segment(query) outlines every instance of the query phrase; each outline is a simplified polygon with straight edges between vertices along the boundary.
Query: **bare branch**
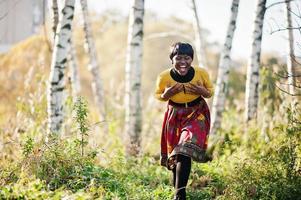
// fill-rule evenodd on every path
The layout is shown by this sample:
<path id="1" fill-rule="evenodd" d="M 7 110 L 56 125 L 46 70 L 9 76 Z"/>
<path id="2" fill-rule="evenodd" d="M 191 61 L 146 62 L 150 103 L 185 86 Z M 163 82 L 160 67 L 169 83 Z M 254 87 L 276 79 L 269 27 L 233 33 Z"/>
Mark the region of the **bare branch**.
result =
<path id="1" fill-rule="evenodd" d="M 269 33 L 271 34 L 271 35 L 277 32 L 288 30 L 300 30 L 301 29 L 301 25 L 300 27 L 292 27 L 280 28 Z"/>
<path id="2" fill-rule="evenodd" d="M 301 63 L 295 58 L 299 58 L 295 55 L 291 57 L 293 58 L 292 59 L 296 64 L 301 65 Z M 298 44 L 298 43 L 297 42 L 297 44 Z"/>
<path id="3" fill-rule="evenodd" d="M 282 29 L 281 28 L 277 21 L 274 17 L 271 17 L 269 21 L 270 33 L 272 32 L 274 28 L 273 29 L 273 25 L 277 26 L 278 29 Z M 283 26 L 282 26 L 283 28 L 285 27 Z"/>
<path id="4" fill-rule="evenodd" d="M 283 1 L 277 2 L 271 4 L 268 6 L 266 6 L 266 10 L 276 5 L 286 3 L 296 1 L 294 0 L 287 0 Z"/>
<path id="5" fill-rule="evenodd" d="M 274 73 L 281 78 L 284 78 L 285 79 L 289 77 L 293 77 L 298 78 L 296 77 L 301 77 L 301 74 L 296 75 L 288 74 L 288 73 L 285 75 L 283 75 L 279 73 Z"/>
<path id="6" fill-rule="evenodd" d="M 8 15 L 9 11 L 8 10 L 5 14 L 4 12 L 4 15 L 0 16 L 0 21 L 6 17 Z"/>
<path id="7" fill-rule="evenodd" d="M 9 13 L 12 9 L 16 7 L 16 5 L 20 3 L 22 0 L 17 0 L 19 1 L 15 1 L 13 6 L 6 11 L 1 17 L 0 15 L 0 21 L 4 19 Z"/>
<path id="8" fill-rule="evenodd" d="M 290 9 L 288 11 L 290 12 L 298 18 L 301 18 L 301 15 L 298 14 L 294 12 Z"/>
<path id="9" fill-rule="evenodd" d="M 295 19 L 294 20 L 296 25 L 300 27 L 301 26 L 299 22 L 301 20 Z M 299 29 L 299 31 L 300 31 L 300 30 Z"/>
<path id="10" fill-rule="evenodd" d="M 299 7 L 299 4 L 295 3 L 295 7 L 296 6 L 299 13 L 299 16 L 301 16 L 301 11 Z"/>
<path id="11" fill-rule="evenodd" d="M 281 88 L 276 84 L 275 83 L 276 88 L 277 88 L 281 91 L 291 96 L 301 96 L 301 93 L 293 94 L 290 93 Z"/>
<path id="12" fill-rule="evenodd" d="M 292 86 L 299 89 L 300 87 L 301 89 L 301 86 L 300 85 L 292 84 L 285 83 L 281 82 L 278 82 L 282 85 L 288 86 Z"/>

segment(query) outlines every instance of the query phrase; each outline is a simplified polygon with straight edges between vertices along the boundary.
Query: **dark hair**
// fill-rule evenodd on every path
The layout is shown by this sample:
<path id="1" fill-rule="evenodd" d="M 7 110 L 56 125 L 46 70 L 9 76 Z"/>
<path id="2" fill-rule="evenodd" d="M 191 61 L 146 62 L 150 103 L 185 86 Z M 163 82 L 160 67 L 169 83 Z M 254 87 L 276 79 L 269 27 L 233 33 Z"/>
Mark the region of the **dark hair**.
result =
<path id="1" fill-rule="evenodd" d="M 170 50 L 170 54 L 169 56 L 171 60 L 172 60 L 175 55 L 187 55 L 191 57 L 193 60 L 194 51 L 191 45 L 188 43 L 176 42 L 178 43 L 176 43 L 172 45 Z"/>

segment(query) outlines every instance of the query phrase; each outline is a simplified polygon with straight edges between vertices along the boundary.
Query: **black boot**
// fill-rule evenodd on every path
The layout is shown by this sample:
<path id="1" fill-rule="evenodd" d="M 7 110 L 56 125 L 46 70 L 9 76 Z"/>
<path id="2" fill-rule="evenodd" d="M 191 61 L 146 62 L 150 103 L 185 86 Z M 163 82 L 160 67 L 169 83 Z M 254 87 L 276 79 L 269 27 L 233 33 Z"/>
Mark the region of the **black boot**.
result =
<path id="1" fill-rule="evenodd" d="M 174 199 L 177 200 L 186 200 L 186 188 L 190 172 L 191 168 L 191 158 L 183 155 L 178 155 L 177 158 L 177 163 L 176 167 L 173 171 L 173 179 L 174 179 L 173 183 L 176 191 L 175 194 Z"/>
<path id="2" fill-rule="evenodd" d="M 173 199 L 174 200 L 186 200 L 186 194 L 182 195 L 183 194 L 176 194 Z"/>
<path id="3" fill-rule="evenodd" d="M 177 190 L 173 200 L 186 200 L 186 188 L 185 187 L 183 188 L 179 188 L 181 189 Z"/>

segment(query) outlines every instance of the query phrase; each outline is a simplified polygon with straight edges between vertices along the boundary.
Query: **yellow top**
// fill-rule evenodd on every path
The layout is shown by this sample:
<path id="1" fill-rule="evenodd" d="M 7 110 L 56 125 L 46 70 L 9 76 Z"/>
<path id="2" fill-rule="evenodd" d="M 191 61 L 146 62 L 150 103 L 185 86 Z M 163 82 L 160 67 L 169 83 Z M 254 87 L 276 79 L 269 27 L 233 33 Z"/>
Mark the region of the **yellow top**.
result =
<path id="1" fill-rule="evenodd" d="M 157 78 L 156 86 L 155 95 L 156 98 L 162 101 L 164 101 L 161 97 L 161 95 L 164 91 L 166 87 L 170 87 L 176 84 L 178 82 L 171 77 L 171 72 L 172 68 L 170 68 L 160 73 L 158 77 Z M 201 84 L 210 92 L 210 96 L 208 98 L 212 96 L 213 94 L 213 86 L 209 78 L 207 71 L 199 67 L 193 67 L 194 71 L 194 75 L 192 79 L 188 82 L 182 83 L 180 84 L 188 85 L 189 83 L 196 84 Z M 169 99 L 173 101 L 173 102 L 180 103 L 185 103 L 190 102 L 194 100 L 200 96 L 201 95 L 196 95 L 184 93 L 184 91 L 180 92 L 180 93 L 176 94 Z"/>

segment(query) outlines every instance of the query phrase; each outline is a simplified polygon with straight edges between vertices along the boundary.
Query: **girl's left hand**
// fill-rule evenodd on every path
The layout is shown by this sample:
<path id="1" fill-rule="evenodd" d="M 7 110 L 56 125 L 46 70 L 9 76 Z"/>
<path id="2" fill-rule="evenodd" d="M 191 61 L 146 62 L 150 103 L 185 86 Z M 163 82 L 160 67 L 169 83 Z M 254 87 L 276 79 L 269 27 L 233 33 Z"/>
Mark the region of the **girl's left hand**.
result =
<path id="1" fill-rule="evenodd" d="M 185 85 L 185 92 L 189 94 L 200 95 L 204 97 L 208 97 L 210 96 L 210 92 L 202 85 L 201 85 L 199 81 L 197 84 L 195 84 L 189 83 L 189 85 Z"/>

